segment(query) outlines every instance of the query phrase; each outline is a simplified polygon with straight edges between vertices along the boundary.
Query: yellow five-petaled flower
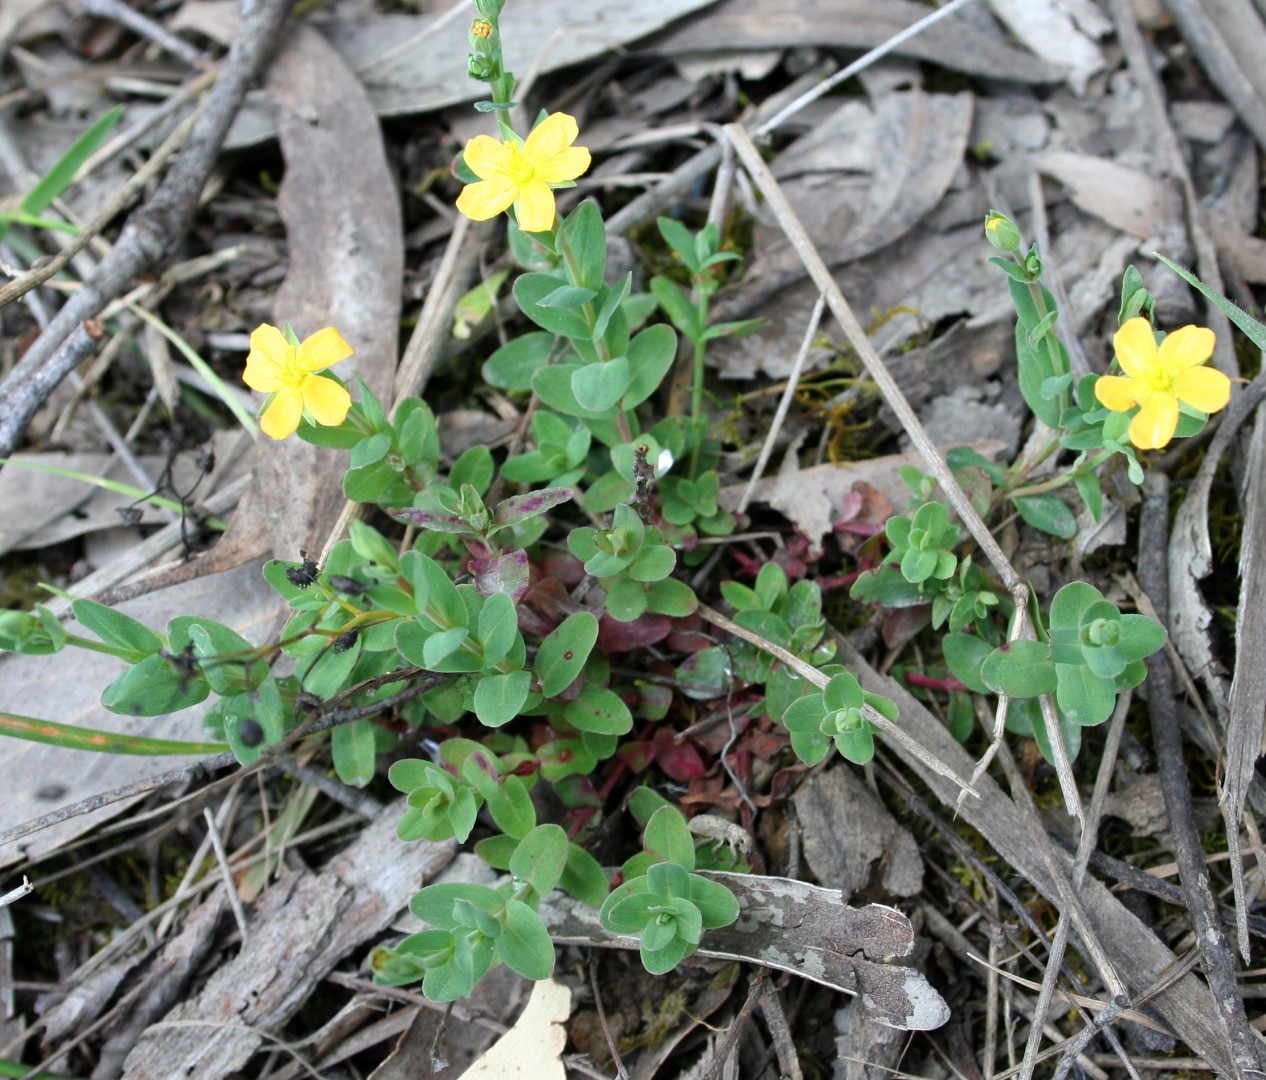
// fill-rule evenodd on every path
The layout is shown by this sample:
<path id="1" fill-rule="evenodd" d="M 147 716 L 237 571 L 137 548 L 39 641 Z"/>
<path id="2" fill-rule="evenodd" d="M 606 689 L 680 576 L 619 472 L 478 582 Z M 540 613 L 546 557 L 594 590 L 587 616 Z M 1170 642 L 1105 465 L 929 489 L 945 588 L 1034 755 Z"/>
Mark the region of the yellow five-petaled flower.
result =
<path id="1" fill-rule="evenodd" d="M 1147 318 L 1138 317 L 1127 320 L 1113 337 L 1116 355 L 1124 376 L 1103 376 L 1095 383 L 1095 393 L 1100 402 L 1113 412 L 1125 412 L 1137 405 L 1140 409 L 1130 422 L 1129 437 L 1133 445 L 1141 449 L 1156 449 L 1167 445 L 1176 431 L 1180 401 L 1208 415 L 1221 409 L 1229 403 L 1230 379 L 1218 370 L 1203 366 L 1213 353 L 1216 335 L 1208 328 L 1189 325 L 1172 332 L 1157 346 L 1153 330 Z"/>
<path id="2" fill-rule="evenodd" d="M 337 426 L 343 422 L 351 404 L 350 394 L 340 383 L 316 373 L 352 355 L 354 351 L 333 327 L 322 328 L 295 347 L 276 326 L 265 324 L 253 331 L 243 380 L 252 389 L 272 395 L 261 416 L 261 429 L 271 438 L 280 440 L 294 434 L 305 411 L 320 425 Z"/>
<path id="3" fill-rule="evenodd" d="M 579 133 L 576 119 L 562 112 L 548 115 L 523 141 L 503 142 L 484 134 L 468 141 L 463 154 L 466 165 L 481 179 L 464 187 L 457 201 L 457 210 L 474 221 L 489 220 L 513 205 L 519 227 L 526 232 L 543 232 L 552 229 L 555 218 L 555 201 L 552 186 L 573 181 L 589 168 L 591 157 L 587 148 L 572 146 Z"/>

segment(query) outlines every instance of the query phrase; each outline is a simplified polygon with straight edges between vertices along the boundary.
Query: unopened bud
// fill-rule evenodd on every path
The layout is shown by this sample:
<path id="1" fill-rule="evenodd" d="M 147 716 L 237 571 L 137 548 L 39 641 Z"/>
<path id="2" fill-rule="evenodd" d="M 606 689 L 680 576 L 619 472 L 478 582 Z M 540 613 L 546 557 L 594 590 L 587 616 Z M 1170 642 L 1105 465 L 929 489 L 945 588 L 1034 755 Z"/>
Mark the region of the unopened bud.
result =
<path id="1" fill-rule="evenodd" d="M 985 221 L 985 233 L 989 243 L 999 251 L 1005 253 L 1018 253 L 1022 245 L 1022 238 L 1015 224 L 1006 216 L 996 211 L 990 211 L 987 215 Z"/>

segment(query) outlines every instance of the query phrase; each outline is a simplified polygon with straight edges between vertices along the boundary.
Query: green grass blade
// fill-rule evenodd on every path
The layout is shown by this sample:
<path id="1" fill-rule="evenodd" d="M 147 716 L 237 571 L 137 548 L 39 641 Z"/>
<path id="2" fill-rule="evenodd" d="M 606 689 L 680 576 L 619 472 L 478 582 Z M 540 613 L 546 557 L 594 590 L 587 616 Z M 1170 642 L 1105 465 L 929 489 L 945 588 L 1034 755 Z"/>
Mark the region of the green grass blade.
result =
<path id="1" fill-rule="evenodd" d="M 96 476 L 45 463 L 15 458 L 0 457 L 0 465 L 11 465 L 43 472 L 82 482 L 129 497 L 138 502 L 142 501 L 179 515 L 183 511 L 180 502 L 151 492 L 145 492 L 129 484 L 109 478 Z M 228 526 L 221 518 L 210 518 L 204 523 L 210 528 L 222 531 Z M 73 599 L 72 594 L 66 593 L 65 598 Z"/>
<path id="2" fill-rule="evenodd" d="M 124 110 L 122 106 L 116 106 L 101 117 L 75 142 L 22 199 L 19 204 L 19 210 L 29 214 L 39 214 L 69 187 L 79 169 L 99 147 L 121 118 Z"/>
<path id="3" fill-rule="evenodd" d="M 1266 325 L 1253 318 L 1234 303 L 1208 287 L 1190 272 L 1174 263 L 1162 255 L 1154 252 L 1154 256 L 1195 288 L 1222 311 L 1259 349 L 1266 350 Z"/>
<path id="4" fill-rule="evenodd" d="M 221 400 L 252 438 L 258 438 L 259 430 L 253 416 L 241 403 L 224 382 L 182 337 L 151 312 L 135 304 L 128 304 L 129 309 L 152 325 L 177 348 L 188 361 L 203 377 Z"/>
<path id="5" fill-rule="evenodd" d="M 126 735 L 66 724 L 0 711 L 0 735 L 77 750 L 132 756 L 193 755 L 208 755 L 226 752 L 231 748 L 226 744 L 214 742 L 187 742 Z"/>

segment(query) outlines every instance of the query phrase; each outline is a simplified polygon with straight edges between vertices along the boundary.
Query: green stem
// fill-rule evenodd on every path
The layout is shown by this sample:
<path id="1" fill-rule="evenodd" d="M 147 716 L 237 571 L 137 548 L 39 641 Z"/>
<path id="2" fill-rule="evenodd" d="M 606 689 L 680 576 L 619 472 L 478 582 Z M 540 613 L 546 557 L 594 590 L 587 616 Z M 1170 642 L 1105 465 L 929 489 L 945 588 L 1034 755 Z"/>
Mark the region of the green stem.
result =
<path id="1" fill-rule="evenodd" d="M 1094 470 L 1116 451 L 1105 448 L 1088 461 L 1074 468 L 1069 469 L 1048 480 L 1014 489 L 1007 494 L 1013 499 L 1028 497 L 1049 492 L 1073 482 L 1078 474 Z"/>
<path id="2" fill-rule="evenodd" d="M 694 355 L 691 412 L 693 436 L 689 474 L 691 478 L 697 478 L 699 458 L 706 434 L 707 420 L 703 410 L 704 384 L 706 368 L 705 364 L 707 347 L 703 333 L 707 326 L 708 308 L 711 291 L 696 284 L 696 325 L 700 334 L 694 341 Z"/>

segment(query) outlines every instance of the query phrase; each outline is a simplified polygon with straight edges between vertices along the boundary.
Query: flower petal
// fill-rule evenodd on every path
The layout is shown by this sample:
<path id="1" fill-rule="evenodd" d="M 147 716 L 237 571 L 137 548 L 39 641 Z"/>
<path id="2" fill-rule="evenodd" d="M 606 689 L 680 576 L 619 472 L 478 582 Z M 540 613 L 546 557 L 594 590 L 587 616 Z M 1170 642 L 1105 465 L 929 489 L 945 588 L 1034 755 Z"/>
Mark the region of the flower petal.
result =
<path id="1" fill-rule="evenodd" d="M 1095 384 L 1095 395 L 1101 404 L 1115 412 L 1125 412 L 1139 404 L 1140 392 L 1142 385 L 1139 381 L 1131 378 L 1110 375 L 1100 377 Z"/>
<path id="2" fill-rule="evenodd" d="M 548 231 L 553 227 L 556 213 L 555 200 L 552 190 L 542 181 L 534 180 L 523 186 L 514 204 L 519 227 L 522 231 L 531 233 Z"/>
<path id="3" fill-rule="evenodd" d="M 543 120 L 528 136 L 524 143 L 523 152 L 535 167 L 542 162 L 560 154 L 573 144 L 579 133 L 578 123 L 574 117 L 564 113 L 552 113 Z"/>
<path id="4" fill-rule="evenodd" d="M 303 400 L 298 390 L 291 388 L 283 388 L 278 392 L 261 417 L 261 428 L 266 435 L 277 440 L 284 439 L 295 433 L 302 415 Z"/>
<path id="5" fill-rule="evenodd" d="M 1204 364 L 1213 354 L 1216 339 L 1213 330 L 1192 324 L 1171 332 L 1159 346 L 1159 360 L 1169 371 L 1180 371 Z"/>
<path id="6" fill-rule="evenodd" d="M 281 378 L 286 371 L 292 348 L 278 328 L 268 324 L 263 324 L 251 333 L 250 350 L 248 355 L 243 380 L 250 388 L 266 393 L 280 389 L 284 384 Z"/>
<path id="7" fill-rule="evenodd" d="M 510 207 L 518 196 L 519 190 L 515 184 L 503 177 L 496 177 L 489 180 L 483 180 L 466 186 L 459 195 L 456 206 L 459 212 L 472 220 L 479 221 L 489 220 Z"/>
<path id="8" fill-rule="evenodd" d="M 1156 393 L 1144 402 L 1139 412 L 1131 421 L 1129 429 L 1130 440 L 1138 449 L 1158 449 L 1168 444 L 1174 435 L 1178 418 L 1178 400 L 1172 393 Z"/>
<path id="9" fill-rule="evenodd" d="M 1222 372 L 1209 367 L 1199 366 L 1182 371 L 1175 377 L 1174 390 L 1180 400 L 1205 413 L 1217 412 L 1228 404 L 1230 393 L 1230 379 Z"/>
<path id="10" fill-rule="evenodd" d="M 354 351 L 334 327 L 326 327 L 311 335 L 303 341 L 298 350 L 299 365 L 305 370 L 313 372 L 322 370 L 351 356 Z"/>
<path id="11" fill-rule="evenodd" d="M 351 404 L 350 395 L 344 386 L 334 380 L 320 376 L 315 376 L 305 381 L 302 390 L 302 403 L 311 413 L 317 423 L 324 426 L 338 426 L 344 421 Z"/>
<path id="12" fill-rule="evenodd" d="M 534 177 L 551 184 L 574 180 L 588 170 L 591 162 L 591 155 L 587 148 L 580 147 L 571 147 L 537 164 L 534 171 Z"/>
<path id="13" fill-rule="evenodd" d="M 1153 331 L 1147 318 L 1137 317 L 1129 320 L 1119 328 L 1113 339 L 1117 359 L 1126 375 L 1135 378 L 1145 378 L 1157 365 L 1158 352 Z"/>
<path id="14" fill-rule="evenodd" d="M 480 135 L 469 140 L 463 152 L 463 159 L 467 167 L 482 179 L 487 180 L 497 175 L 504 168 L 510 152 L 504 143 L 487 135 Z"/>

